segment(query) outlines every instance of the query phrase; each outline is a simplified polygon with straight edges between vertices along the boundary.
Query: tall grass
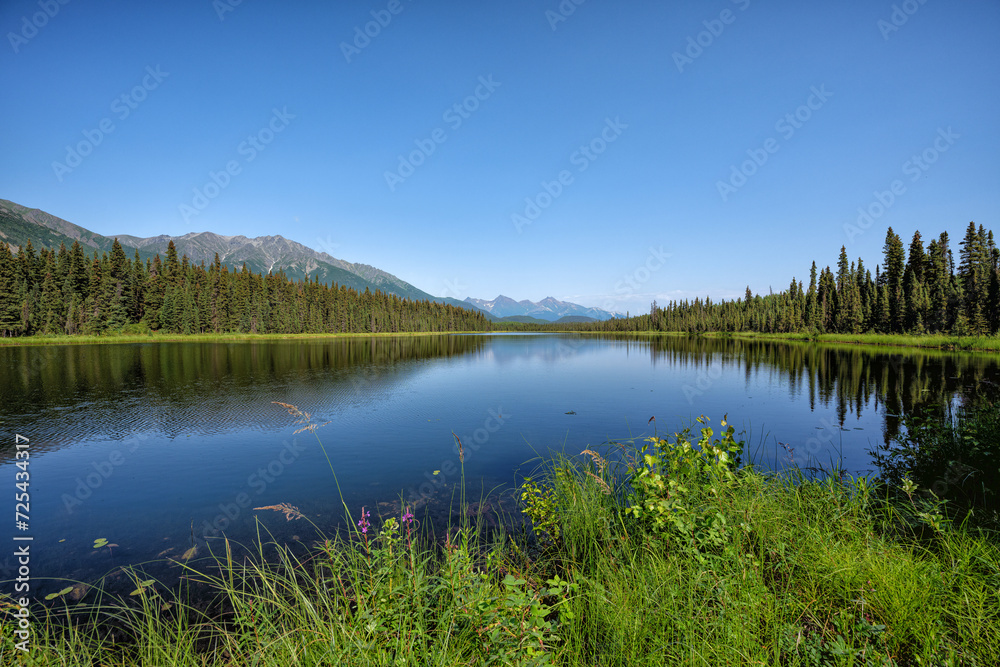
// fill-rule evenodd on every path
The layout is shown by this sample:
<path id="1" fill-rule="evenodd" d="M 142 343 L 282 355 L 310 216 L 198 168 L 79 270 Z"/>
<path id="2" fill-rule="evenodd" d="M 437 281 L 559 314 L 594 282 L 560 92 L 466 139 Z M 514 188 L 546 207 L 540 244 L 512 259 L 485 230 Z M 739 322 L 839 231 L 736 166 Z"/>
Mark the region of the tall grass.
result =
<path id="1" fill-rule="evenodd" d="M 43 334 L 6 338 L 0 337 L 0 347 L 118 343 L 181 342 L 236 342 L 282 340 L 311 340 L 341 338 L 403 337 L 436 336 L 461 333 L 482 333 L 480 332 L 389 332 L 365 333 L 351 332 L 329 333 L 269 334 L 235 333 L 218 333 L 178 334 L 147 331 L 143 333 L 110 333 L 102 335 L 80 334 L 47 335 Z"/>
<path id="2" fill-rule="evenodd" d="M 637 446 L 614 443 L 601 450 L 550 459 L 521 487 L 523 509 L 533 522 L 531 532 L 492 532 L 465 518 L 443 529 L 439 540 L 402 505 L 398 516 L 353 520 L 350 531 L 319 542 L 304 556 L 262 537 L 251 557 L 237 558 L 229 541 L 216 541 L 213 556 L 199 566 L 185 564 L 186 584 L 176 591 L 151 586 L 132 597 L 97 596 L 87 605 L 63 603 L 36 620 L 31 653 L 18 657 L 30 665 L 546 665 L 1000 665 L 1000 549 L 996 534 L 951 522 L 909 483 L 901 496 L 872 479 L 794 471 L 780 475 L 738 465 L 742 445 L 726 422 L 717 430 L 704 418 L 696 435 L 689 430 Z M 2 660 L 13 656 L 5 629 Z M 194 591 L 211 591 L 208 603 Z"/>
<path id="3" fill-rule="evenodd" d="M 713 337 L 749 338 L 834 343 L 860 344 L 867 345 L 912 347 L 949 350 L 990 351 L 1000 350 L 1000 336 L 960 336 L 944 334 L 888 334 L 868 333 L 850 334 L 832 333 L 828 334 L 812 333 L 769 333 L 747 332 L 720 332 L 702 334 Z"/>

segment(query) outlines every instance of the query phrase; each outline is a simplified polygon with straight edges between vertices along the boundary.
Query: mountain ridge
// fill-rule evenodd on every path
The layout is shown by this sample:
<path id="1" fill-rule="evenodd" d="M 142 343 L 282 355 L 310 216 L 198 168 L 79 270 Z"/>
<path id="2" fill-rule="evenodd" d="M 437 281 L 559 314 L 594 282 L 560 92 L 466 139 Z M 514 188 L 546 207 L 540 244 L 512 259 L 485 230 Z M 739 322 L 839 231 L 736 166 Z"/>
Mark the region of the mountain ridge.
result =
<path id="1" fill-rule="evenodd" d="M 502 294 L 491 300 L 476 299 L 469 296 L 463 301 L 498 318 L 517 317 L 529 317 L 554 322 L 565 317 L 582 317 L 597 320 L 616 319 L 619 315 L 599 308 L 587 307 L 574 303 L 562 301 L 550 296 L 544 298 L 538 302 L 527 300 L 517 301 Z"/>
<path id="2" fill-rule="evenodd" d="M 168 244 L 173 241 L 179 256 L 186 255 L 191 262 L 210 264 L 218 252 L 221 263 L 235 271 L 245 265 L 256 273 L 281 271 L 292 280 L 316 280 L 328 284 L 334 283 L 362 292 L 366 289 L 377 290 L 417 301 L 425 300 L 446 303 L 467 309 L 475 306 L 450 297 L 436 297 L 383 270 L 367 264 L 348 262 L 279 235 L 248 237 L 244 235 L 222 235 L 209 231 L 191 232 L 178 236 L 163 234 L 150 237 L 139 237 L 127 234 L 104 236 L 39 209 L 34 209 L 0 198 L 0 239 L 16 248 L 30 240 L 34 246 L 56 248 L 63 242 L 69 247 L 76 240 L 89 252 L 109 252 L 116 237 L 127 252 L 138 251 L 142 259 L 149 259 L 158 254 L 165 257 Z"/>
<path id="3" fill-rule="evenodd" d="M 316 280 L 328 284 L 336 283 L 359 291 L 376 290 L 417 301 L 428 300 L 481 311 L 489 318 L 524 317 L 552 322 L 568 317 L 601 320 L 616 318 L 619 314 L 560 300 L 549 296 L 536 303 L 528 300 L 517 301 L 501 294 L 490 301 L 468 297 L 464 300 L 434 296 L 373 265 L 343 260 L 280 235 L 247 236 L 242 234 L 224 235 L 210 231 L 192 232 L 177 236 L 163 234 L 142 238 L 130 234 L 102 235 L 36 208 L 31 208 L 0 198 L 0 238 L 15 248 L 31 240 L 34 246 L 56 248 L 63 242 L 69 247 L 76 240 L 89 252 L 110 252 L 115 237 L 128 252 L 138 251 L 141 259 L 151 259 L 156 255 L 165 256 L 168 244 L 173 240 L 178 256 L 185 256 L 193 263 L 212 264 L 217 253 L 222 264 L 237 272 L 244 265 L 256 273 L 280 271 L 293 280 Z"/>

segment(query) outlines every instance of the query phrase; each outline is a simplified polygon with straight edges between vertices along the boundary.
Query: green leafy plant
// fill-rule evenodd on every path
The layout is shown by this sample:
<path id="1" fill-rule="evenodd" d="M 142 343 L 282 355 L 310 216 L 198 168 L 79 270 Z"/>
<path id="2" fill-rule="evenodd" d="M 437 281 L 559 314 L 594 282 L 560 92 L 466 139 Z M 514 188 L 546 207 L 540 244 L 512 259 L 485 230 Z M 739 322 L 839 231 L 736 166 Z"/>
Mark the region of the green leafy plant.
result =
<path id="1" fill-rule="evenodd" d="M 524 505 L 522 512 L 532 520 L 534 532 L 539 538 L 546 537 L 553 541 L 558 541 L 561 535 L 559 520 L 559 514 L 554 489 L 546 484 L 540 484 L 529 477 L 525 477 L 522 484 L 521 500 Z"/>
<path id="2" fill-rule="evenodd" d="M 691 444 L 691 428 L 675 434 L 673 442 L 657 437 L 648 438 L 636 462 L 629 469 L 632 493 L 625 512 L 660 536 L 677 539 L 678 543 L 700 554 L 723 547 L 729 543 L 726 517 L 711 504 L 704 502 L 705 496 L 717 497 L 736 479 L 735 474 L 743 444 L 734 439 L 735 429 L 723 419 L 721 438 L 713 439 L 713 428 L 706 426 L 701 429 L 701 438 L 696 446 Z M 709 420 L 703 416 L 696 420 L 705 425 Z"/>
<path id="3" fill-rule="evenodd" d="M 552 647 L 562 639 L 556 632 L 560 622 L 572 620 L 573 616 L 568 610 L 557 611 L 580 586 L 555 576 L 543 582 L 507 572 L 498 586 L 491 580 L 490 573 L 476 567 L 466 540 L 455 544 L 449 543 L 440 586 L 446 597 L 450 599 L 456 626 L 474 632 L 479 638 L 476 664 L 533 666 L 552 664 Z"/>
<path id="4" fill-rule="evenodd" d="M 886 640 L 886 625 L 870 623 L 866 618 L 856 618 L 849 613 L 833 619 L 827 634 L 801 626 L 788 626 L 780 639 L 779 648 L 782 656 L 788 663 L 819 667 L 834 665 L 873 667 L 893 667 L 898 664 L 893 658 Z"/>

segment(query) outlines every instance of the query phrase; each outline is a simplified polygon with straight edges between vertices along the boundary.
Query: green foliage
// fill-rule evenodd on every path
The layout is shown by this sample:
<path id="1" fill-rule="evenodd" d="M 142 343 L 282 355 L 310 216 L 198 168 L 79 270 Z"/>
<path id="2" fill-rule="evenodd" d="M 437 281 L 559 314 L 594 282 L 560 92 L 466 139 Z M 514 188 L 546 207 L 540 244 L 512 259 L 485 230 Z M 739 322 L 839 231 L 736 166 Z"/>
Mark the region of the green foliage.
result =
<path id="1" fill-rule="evenodd" d="M 649 314 L 591 323 L 561 324 L 562 329 L 594 331 L 664 331 L 693 333 L 718 332 L 881 334 L 921 334 L 930 333 L 979 336 L 1000 334 L 1000 254 L 991 231 L 971 223 L 961 244 L 961 261 L 956 271 L 946 232 L 930 243 L 925 251 L 920 233 L 916 231 L 909 247 L 909 258 L 901 238 L 890 228 L 886 232 L 881 270 L 877 265 L 874 279 L 861 260 L 852 263 L 842 246 L 835 274 L 828 266 L 818 271 L 813 261 L 808 289 L 793 277 L 787 290 L 754 296 L 748 285 L 744 298 L 713 302 L 711 298 L 673 301 L 652 307 Z"/>
<path id="2" fill-rule="evenodd" d="M 207 586 L 218 606 L 206 612 L 186 589 L 173 593 L 134 573 L 138 594 L 121 602 L 108 597 L 91 609 L 59 597 L 59 615 L 34 614 L 31 664 L 254 665 L 698 665 L 1000 665 L 1000 545 L 993 534 L 948 521 L 904 478 L 894 495 L 872 479 L 794 472 L 780 476 L 737 467 L 738 444 L 728 423 L 717 437 L 704 419 L 697 444 L 686 429 L 668 441 L 653 437 L 641 448 L 615 442 L 604 457 L 585 449 L 590 460 L 557 458 L 532 480 L 524 502 L 561 537 L 533 557 L 500 535 L 492 539 L 466 526 L 449 530 L 443 544 L 416 533 L 412 514 L 405 510 L 380 522 L 365 515 L 349 537 L 327 539 L 301 560 L 283 545 L 261 543 L 252 558 L 232 558 L 229 542 L 205 569 L 183 562 L 186 582 Z M 0 650 L 9 650 L 10 623 L 6 621 Z M 672 512 L 661 511 L 659 501 L 677 502 Z"/>
<path id="3" fill-rule="evenodd" d="M 697 446 L 691 445 L 691 428 L 674 435 L 674 442 L 654 437 L 647 440 L 650 444 L 641 447 L 639 460 L 629 470 L 632 492 L 626 512 L 656 534 L 672 538 L 699 558 L 706 552 L 717 552 L 731 543 L 726 518 L 709 499 L 719 497 L 736 479 L 734 472 L 739 464 L 739 456 L 744 444 L 734 439 L 735 428 L 722 419 L 722 438 L 713 440 L 713 429 L 707 426 L 701 429 L 701 438 Z M 708 423 L 703 415 L 696 420 L 700 423 Z"/>
<path id="4" fill-rule="evenodd" d="M 912 502 L 915 494 L 919 502 L 937 504 L 938 499 L 946 504 L 946 511 L 956 522 L 969 518 L 976 524 L 1000 528 L 1000 409 L 995 398 L 981 395 L 957 411 L 952 418 L 929 409 L 903 418 L 903 428 L 895 438 L 872 453 L 881 475 L 891 486 L 903 490 Z"/>
<path id="5" fill-rule="evenodd" d="M 44 249 L 37 256 L 29 241 L 13 256 L 5 243 L 0 246 L 0 337 L 40 334 L 71 334 L 108 335 L 147 330 L 174 334 L 225 333 L 370 333 L 486 331 L 492 326 L 483 313 L 434 302 L 405 299 L 378 291 L 359 292 L 340 284 L 324 285 L 316 281 L 291 281 L 283 272 L 255 274 L 246 267 L 232 273 L 216 259 L 210 267 L 192 264 L 186 256 L 180 258 L 172 241 L 168 244 L 165 261 L 157 254 L 146 267 L 137 253 L 130 260 L 116 239 L 108 252 L 87 257 L 77 241 L 68 252 Z"/>
<path id="6" fill-rule="evenodd" d="M 556 576 L 542 583 L 506 573 L 498 586 L 491 582 L 492 573 L 475 569 L 467 541 L 448 545 L 440 586 L 454 612 L 454 624 L 471 631 L 479 638 L 474 656 L 475 664 L 490 665 L 552 665 L 551 648 L 561 639 L 556 633 L 560 618 L 555 609 L 568 595 L 578 589 L 578 585 L 569 583 Z M 563 613 L 562 618 L 571 621 L 572 613 Z"/>
<path id="7" fill-rule="evenodd" d="M 525 507 L 521 511 L 532 520 L 533 530 L 538 537 L 547 537 L 553 541 L 560 539 L 560 518 L 556 502 L 554 489 L 550 485 L 536 483 L 530 476 L 523 479 L 520 498 Z"/>
<path id="8" fill-rule="evenodd" d="M 899 663 L 892 658 L 892 652 L 885 639 L 886 625 L 873 624 L 862 617 L 857 619 L 852 613 L 834 618 L 828 637 L 821 632 L 807 627 L 788 625 L 779 640 L 779 651 L 790 662 L 807 667 L 830 667 L 834 666 L 855 667 L 896 667 Z"/>

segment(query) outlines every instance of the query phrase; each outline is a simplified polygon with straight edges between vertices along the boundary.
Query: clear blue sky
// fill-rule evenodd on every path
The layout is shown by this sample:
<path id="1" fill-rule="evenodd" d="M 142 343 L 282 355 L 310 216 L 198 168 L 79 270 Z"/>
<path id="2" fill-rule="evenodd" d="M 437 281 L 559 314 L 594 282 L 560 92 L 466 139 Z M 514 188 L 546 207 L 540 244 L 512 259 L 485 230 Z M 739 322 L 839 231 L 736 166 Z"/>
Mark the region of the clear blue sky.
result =
<path id="1" fill-rule="evenodd" d="M 731 2 L 548 1 L 448 2 L 425 0 L 278 3 L 261 0 L 184 0 L 168 3 L 6 0 L 0 3 L 0 86 L 4 97 L 0 146 L 0 197 L 49 212 L 102 234 L 177 235 L 198 230 L 249 236 L 279 234 L 345 259 L 380 267 L 435 295 L 540 299 L 550 295 L 591 306 L 642 312 L 652 299 L 741 296 L 747 284 L 756 292 L 785 289 L 792 275 L 807 280 L 810 262 L 835 265 L 840 245 L 873 268 L 890 224 L 907 242 L 917 228 L 927 237 L 947 229 L 956 242 L 970 219 L 1000 232 L 1000 4 L 994 0 L 879 2 Z M 843 229 L 897 180 L 897 196 L 856 235 Z M 400 170 L 400 155 L 421 165 Z M 66 146 L 89 153 L 76 160 Z"/>

